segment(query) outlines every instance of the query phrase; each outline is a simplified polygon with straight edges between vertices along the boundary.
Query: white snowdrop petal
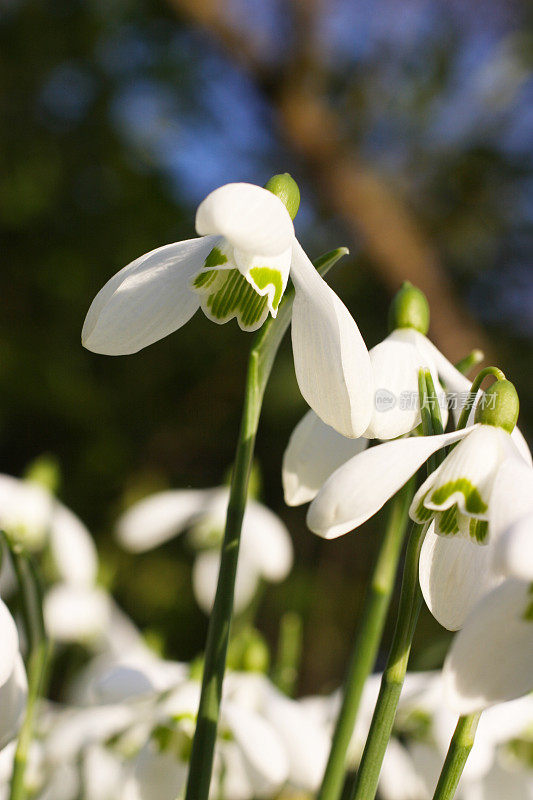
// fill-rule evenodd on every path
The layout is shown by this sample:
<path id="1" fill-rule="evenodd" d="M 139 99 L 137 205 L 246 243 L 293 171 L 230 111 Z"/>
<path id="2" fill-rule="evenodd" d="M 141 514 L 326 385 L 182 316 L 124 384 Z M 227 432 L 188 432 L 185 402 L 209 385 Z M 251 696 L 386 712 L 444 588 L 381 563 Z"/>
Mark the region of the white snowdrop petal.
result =
<path id="1" fill-rule="evenodd" d="M 216 189 L 205 198 L 198 208 L 196 216 L 196 229 L 199 235 L 216 234 L 224 236 L 236 249 L 254 254 L 269 256 L 279 254 L 289 247 L 294 236 L 294 227 L 288 211 L 281 200 L 268 190 L 252 184 L 244 183 L 230 183 Z"/>
<path id="2" fill-rule="evenodd" d="M 13 671 L 19 651 L 19 639 L 17 629 L 15 623 L 11 614 L 4 602 L 0 599 L 0 641 L 2 645 L 0 649 L 0 688 L 9 679 Z"/>
<path id="3" fill-rule="evenodd" d="M 50 546 L 53 558 L 61 579 L 70 583 L 89 586 L 96 580 L 98 569 L 98 558 L 95 544 L 88 530 L 78 517 L 57 501 L 54 503 L 50 527 Z"/>
<path id="4" fill-rule="evenodd" d="M 533 512 L 533 470 L 516 457 L 509 457 L 501 465 L 493 485 L 490 507 L 490 535 L 496 539 L 501 535 L 512 525 L 525 515 Z"/>
<path id="5" fill-rule="evenodd" d="M 471 429 L 427 437 L 415 437 L 390 441 L 371 448 L 355 456 L 333 473 L 310 505 L 307 517 L 308 527 L 317 534 L 329 539 L 337 537 L 359 526 L 377 512 L 389 498 L 393 496 L 428 458 L 433 452 L 470 434 Z"/>
<path id="6" fill-rule="evenodd" d="M 174 751 L 158 752 L 155 746 L 150 741 L 135 758 L 132 765 L 133 773 L 128 777 L 124 800 L 166 800 L 175 800 L 180 794 L 184 788 L 188 770 L 186 763 L 179 760 Z"/>
<path id="7" fill-rule="evenodd" d="M 43 607 L 46 629 L 51 638 L 58 641 L 71 642 L 84 642 L 100 638 L 109 624 L 111 612 L 109 598 L 105 591 L 97 587 L 84 587 L 60 582 L 49 589 L 44 598 Z"/>
<path id="8" fill-rule="evenodd" d="M 514 444 L 519 453 L 526 463 L 531 467 L 533 466 L 533 460 L 531 452 L 523 434 L 516 425 L 511 435 Z"/>
<path id="9" fill-rule="evenodd" d="M 233 735 L 243 754 L 247 767 L 249 777 L 257 797 L 269 797 L 276 793 L 289 776 L 289 761 L 282 741 L 271 725 L 254 712 L 231 703 L 227 703 L 224 707 L 223 714 L 224 721 L 232 731 Z"/>
<path id="10" fill-rule="evenodd" d="M 530 692 L 533 688 L 533 622 L 525 618 L 527 610 L 531 603 L 530 583 L 512 579 L 508 579 L 478 602 L 466 621 L 462 630 L 456 635 L 444 667 L 444 677 L 447 702 L 457 714 L 468 714 L 494 704 L 517 698 Z"/>
<path id="11" fill-rule="evenodd" d="M 526 580 L 533 581 L 533 513 L 529 513 L 511 526 L 496 542 L 494 550 L 494 565 L 496 570 L 502 574 Z"/>
<path id="12" fill-rule="evenodd" d="M 142 552 L 159 546 L 187 528 L 211 506 L 217 490 L 192 490 L 170 490 L 154 494 L 131 506 L 119 520 L 117 524 L 117 539 L 122 546 L 133 552 Z"/>
<path id="13" fill-rule="evenodd" d="M 303 417 L 293 431 L 283 457 L 282 477 L 285 501 L 289 506 L 296 506 L 308 502 L 314 498 L 324 483 L 336 469 L 358 453 L 363 451 L 368 446 L 368 439 L 361 437 L 354 439 L 345 437 L 323 422 L 311 408 Z"/>
<path id="14" fill-rule="evenodd" d="M 533 695 L 530 694 L 517 699 L 495 705 L 485 710 L 482 716 L 478 727 L 477 734 L 481 734 L 486 741 L 494 745 L 505 743 L 522 736 L 530 727 L 533 717 Z"/>
<path id="15" fill-rule="evenodd" d="M 425 538 L 420 555 L 420 584 L 425 601 L 431 613 L 440 624 L 449 630 L 457 630 L 462 627 L 466 618 L 478 600 L 501 581 L 489 570 L 492 555 L 489 547 L 482 547 L 470 540 L 459 536 L 446 537 L 436 534 L 432 525 Z"/>
<path id="16" fill-rule="evenodd" d="M 490 497 L 493 484 L 499 468 L 505 459 L 506 441 L 509 437 L 503 430 L 487 425 L 480 425 L 474 431 L 471 427 L 468 437 L 449 453 L 431 484 L 431 488 L 424 497 L 423 504 L 427 509 L 438 510 L 445 510 L 456 504 L 461 512 L 484 519 L 488 518 Z M 413 510 L 417 508 L 425 488 L 429 489 L 429 478 L 416 495 L 412 505 Z"/>
<path id="17" fill-rule="evenodd" d="M 96 296 L 88 311 L 82 330 L 82 343 L 89 350 L 108 355 L 124 355 L 134 353 L 172 333 L 187 322 L 199 307 L 199 298 L 190 288 L 190 280 L 202 267 L 208 254 L 218 241 L 218 237 L 206 237 L 165 245 L 142 256 L 124 268 L 108 281 Z"/>
<path id="18" fill-rule="evenodd" d="M 266 507 L 254 500 L 250 500 L 247 504 L 244 515 L 241 538 L 241 557 L 254 567 L 261 576 L 270 581 L 277 582 L 283 580 L 288 574 L 293 564 L 293 551 L 291 538 L 288 530 L 279 517 Z"/>
<path id="19" fill-rule="evenodd" d="M 379 780 L 379 786 L 380 796 L 385 800 L 419 800 L 424 797 L 424 782 L 417 773 L 409 752 L 397 739 L 391 738 L 386 748 Z"/>
<path id="20" fill-rule="evenodd" d="M 265 701 L 263 712 L 266 718 L 277 731 L 284 744 L 289 761 L 289 781 L 294 787 L 314 793 L 320 784 L 327 761 L 330 743 L 330 738 L 326 727 L 320 724 L 298 702 L 285 697 L 271 686 Z"/>
<path id="21" fill-rule="evenodd" d="M 235 250 L 233 254 L 236 266 L 257 293 L 268 298 L 268 308 L 273 317 L 276 317 L 278 308 L 286 288 L 288 280 L 292 255 L 292 246 L 278 255 L 272 256 L 257 255 Z"/>
<path id="22" fill-rule="evenodd" d="M 54 499 L 51 494 L 38 484 L 6 475 L 0 475 L 0 526 L 11 536 L 30 550 L 38 550 L 44 546 L 50 528 Z"/>
<path id="23" fill-rule="evenodd" d="M 9 678 L 0 686 L 0 707 L 2 712 L 0 718 L 0 751 L 17 736 L 24 717 L 28 691 L 27 679 L 24 664 L 21 656 L 18 652 Z"/>
<path id="24" fill-rule="evenodd" d="M 344 435 L 354 439 L 361 436 L 368 426 L 372 414 L 373 394 L 373 382 L 369 354 L 355 322 L 342 302 L 320 276 L 297 241 L 294 240 L 291 273 L 296 292 L 292 315 L 292 341 L 296 376 L 302 396 L 323 421 Z"/>
<path id="25" fill-rule="evenodd" d="M 372 416 L 369 427 L 365 433 L 368 438 L 391 439 L 405 434 L 414 429 L 420 421 L 418 383 L 418 373 L 420 368 L 425 366 L 416 348 L 409 342 L 398 340 L 393 334 L 371 349 L 369 353 L 374 377 L 375 396 Z"/>
<path id="26" fill-rule="evenodd" d="M 122 761 L 110 749 L 97 745 L 89 746 L 84 755 L 82 767 L 84 794 L 84 800 L 115 800 L 120 796 L 124 779 L 124 769 Z"/>
<path id="27" fill-rule="evenodd" d="M 60 714 L 54 721 L 48 734 L 47 745 L 47 754 L 52 764 L 66 762 L 75 760 L 82 748 L 94 743 L 103 742 L 128 728 L 135 722 L 138 712 L 125 704 L 96 706 L 87 708 L 69 708 Z"/>
<path id="28" fill-rule="evenodd" d="M 194 562 L 192 572 L 192 579 L 194 595 L 201 609 L 207 614 L 211 612 L 216 591 L 220 561 L 220 555 L 218 551 L 210 550 L 198 554 Z M 238 564 L 234 600 L 234 608 L 236 612 L 242 611 L 251 601 L 258 586 L 259 576 L 256 566 L 246 559 L 241 557 Z"/>

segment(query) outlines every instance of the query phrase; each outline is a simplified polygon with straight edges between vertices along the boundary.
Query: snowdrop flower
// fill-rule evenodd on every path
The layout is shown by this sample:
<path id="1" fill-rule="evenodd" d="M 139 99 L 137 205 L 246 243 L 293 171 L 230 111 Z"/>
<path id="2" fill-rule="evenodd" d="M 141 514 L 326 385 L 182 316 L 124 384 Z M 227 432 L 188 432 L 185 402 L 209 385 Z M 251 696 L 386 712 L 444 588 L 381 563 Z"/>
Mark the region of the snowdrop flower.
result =
<path id="1" fill-rule="evenodd" d="M 426 336 L 429 326 L 429 308 L 425 295 L 408 282 L 404 282 L 391 303 L 389 325 L 391 332 L 385 340 L 371 349 L 370 356 L 374 379 L 375 394 L 373 413 L 369 426 L 364 434 L 366 438 L 392 439 L 414 430 L 421 422 L 419 403 L 418 376 L 421 368 L 430 370 L 445 426 L 447 417 L 446 395 L 439 382 L 439 376 L 445 380 L 449 391 L 455 394 L 468 392 L 470 383 L 438 350 Z"/>
<path id="2" fill-rule="evenodd" d="M 533 772 L 528 758 L 531 742 L 531 724 L 533 720 L 533 698 L 529 696 L 494 706 L 483 713 L 477 729 L 476 737 L 457 790 L 457 800 L 501 800 L 505 798 L 533 798 Z M 398 723 L 410 757 L 411 764 L 424 788 L 416 796 L 418 800 L 431 800 L 451 738 L 457 722 L 457 716 L 445 705 L 442 673 L 434 673 L 426 673 L 433 688 L 429 695 L 407 701 L 407 708 L 402 694 Z M 406 709 L 410 713 L 403 718 Z M 521 751 L 527 755 L 524 760 Z"/>
<path id="3" fill-rule="evenodd" d="M 420 524 L 434 522 L 423 544 L 420 562 L 420 582 L 428 606 L 439 622 L 450 629 L 458 629 L 479 597 L 496 583 L 490 568 L 491 553 L 481 545 L 489 542 L 488 525 L 490 509 L 498 503 L 490 497 L 498 472 L 507 461 L 515 462 L 528 469 L 511 437 L 518 413 L 518 401 L 513 385 L 504 380 L 495 382 L 485 393 L 486 402 L 479 405 L 476 414 L 477 423 L 469 428 L 440 436 L 416 437 L 384 443 L 353 457 L 330 477 L 309 508 L 307 519 L 310 529 L 326 538 L 334 538 L 360 525 L 376 512 L 438 448 L 463 439 L 424 483 L 416 494 L 410 509 L 411 517 Z M 499 503 L 505 503 L 505 498 L 498 498 Z"/>
<path id="4" fill-rule="evenodd" d="M 498 550 L 496 561 L 507 575 L 503 582 L 479 600 L 469 614 L 461 631 L 456 636 L 443 668 L 447 701 L 452 709 L 460 714 L 468 714 L 494 704 L 520 697 L 533 690 L 533 517 L 529 516 L 513 527 L 496 546 Z"/>
<path id="5" fill-rule="evenodd" d="M 437 620 L 446 628 L 456 630 L 462 626 L 468 614 L 479 599 L 502 581 L 491 568 L 492 550 L 487 546 L 494 537 L 489 526 L 490 517 L 501 513 L 500 508 L 508 504 L 511 499 L 494 490 L 499 472 L 508 462 L 529 472 L 511 437 L 518 413 L 518 400 L 513 385 L 507 381 L 497 381 L 485 393 L 486 404 L 478 406 L 476 417 L 481 424 L 453 449 L 440 467 L 431 474 L 416 493 L 410 509 L 411 517 L 419 523 L 433 521 L 433 526 L 423 544 L 420 559 L 420 583 L 427 605 Z"/>
<path id="6" fill-rule="evenodd" d="M 323 485 L 308 509 L 307 524 L 311 531 L 327 539 L 333 539 L 355 529 L 375 514 L 407 481 L 432 454 L 441 448 L 470 435 L 476 427 L 446 434 L 398 439 L 380 444 L 355 455 L 336 470 Z"/>
<path id="7" fill-rule="evenodd" d="M 92 644 L 101 640 L 111 621 L 111 601 L 109 596 L 102 588 L 95 586 L 78 586 L 63 582 L 56 584 L 45 594 L 43 608 L 46 630 L 51 639 L 59 642 Z"/>
<path id="8" fill-rule="evenodd" d="M 243 330 L 252 331 L 260 327 L 269 313 L 275 317 L 290 274 L 296 291 L 292 315 L 292 337 L 296 376 L 304 398 L 323 420 L 349 437 L 357 437 L 366 429 L 371 415 L 372 383 L 369 356 L 358 328 L 344 305 L 320 276 L 296 239 L 292 220 L 298 208 L 299 194 L 296 184 L 287 176 L 278 176 L 268 185 L 273 191 L 245 183 L 231 183 L 216 189 L 200 204 L 196 216 L 196 228 L 201 238 L 166 245 L 140 257 L 115 275 L 96 296 L 87 314 L 82 333 L 83 346 L 98 353 L 120 355 L 134 353 L 166 336 L 184 325 L 200 307 L 212 322 L 223 323 L 235 317 Z"/>
<path id="9" fill-rule="evenodd" d="M 208 613 L 211 609 L 215 594 L 220 556 L 217 547 L 222 539 L 229 493 L 227 488 L 201 490 L 171 490 L 155 494 L 133 505 L 118 521 L 117 532 L 119 542 L 131 552 L 142 552 L 162 544 L 188 528 L 189 539 L 198 550 L 193 569 L 193 586 L 196 598 L 201 608 Z M 238 612 L 246 607 L 254 596 L 260 579 L 277 583 L 287 576 L 292 565 L 292 544 L 286 527 L 274 513 L 253 499 L 247 503 L 243 524 L 238 568 L 235 592 L 235 607 Z"/>
<path id="10" fill-rule="evenodd" d="M 28 690 L 25 669 L 19 649 L 19 640 L 16 625 L 6 605 L 0 599 L 0 640 L 2 644 L 0 651 L 0 707 L 2 711 L 0 719 L 0 750 L 15 738 L 21 725 L 25 709 Z"/>
<path id="11" fill-rule="evenodd" d="M 68 583 L 87 586 L 92 585 L 96 578 L 98 563 L 95 545 L 89 532 L 83 524 L 73 513 L 42 486 L 29 480 L 23 480 L 7 475 L 0 475 L 0 527 L 14 541 L 33 551 L 39 551 L 49 545 L 55 568 L 60 578 Z"/>
<path id="12" fill-rule="evenodd" d="M 311 501 L 332 473 L 344 463 L 367 447 L 369 439 L 376 438 L 385 440 L 398 437 L 414 430 L 420 423 L 418 388 L 418 376 L 420 368 L 429 369 L 438 392 L 441 411 L 445 425 L 447 418 L 446 396 L 439 383 L 439 376 L 445 378 L 450 391 L 467 396 L 470 383 L 431 343 L 426 337 L 429 321 L 429 311 L 425 295 L 409 283 L 404 284 L 392 302 L 390 319 L 392 332 L 385 340 L 371 349 L 370 354 L 375 392 L 373 409 L 369 425 L 363 436 L 353 440 L 344 437 L 324 422 L 310 409 L 293 431 L 284 455 L 282 475 L 286 503 L 292 506 Z"/>

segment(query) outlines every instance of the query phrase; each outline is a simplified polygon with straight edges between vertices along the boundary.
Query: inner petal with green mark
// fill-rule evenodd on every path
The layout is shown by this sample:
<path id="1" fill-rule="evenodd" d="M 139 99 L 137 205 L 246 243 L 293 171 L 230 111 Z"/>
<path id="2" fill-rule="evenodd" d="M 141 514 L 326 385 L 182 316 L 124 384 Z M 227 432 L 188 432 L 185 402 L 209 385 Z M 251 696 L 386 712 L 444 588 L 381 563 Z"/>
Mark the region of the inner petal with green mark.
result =
<path id="1" fill-rule="evenodd" d="M 268 305 L 267 298 L 258 294 L 253 287 L 236 268 L 225 269 L 212 262 L 220 260 L 220 253 L 214 254 L 212 250 L 202 270 L 193 279 L 191 285 L 192 290 L 198 293 L 201 307 L 208 318 L 220 325 L 235 317 L 239 325 L 244 331 L 254 331 L 262 325 L 268 314 Z"/>
<path id="2" fill-rule="evenodd" d="M 275 317 L 288 280 L 292 253 L 291 248 L 278 255 L 269 257 L 248 254 L 237 250 L 232 251 L 236 266 L 259 294 L 266 297 L 270 313 Z"/>
<path id="3" fill-rule="evenodd" d="M 424 505 L 435 510 L 441 510 L 442 506 L 449 505 L 450 499 L 456 495 L 462 495 L 463 500 L 464 512 L 471 514 L 485 514 L 489 508 L 484 501 L 477 487 L 473 485 L 469 479 L 462 477 L 445 483 L 438 486 L 424 498 Z"/>

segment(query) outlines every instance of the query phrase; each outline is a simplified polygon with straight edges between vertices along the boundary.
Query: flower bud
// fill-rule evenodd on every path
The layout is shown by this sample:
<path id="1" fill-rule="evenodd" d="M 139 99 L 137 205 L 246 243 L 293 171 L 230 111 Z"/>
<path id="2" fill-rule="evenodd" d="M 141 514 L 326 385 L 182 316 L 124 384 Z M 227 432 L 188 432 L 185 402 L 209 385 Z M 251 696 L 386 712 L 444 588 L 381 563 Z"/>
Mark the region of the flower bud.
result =
<path id="1" fill-rule="evenodd" d="M 509 380 L 497 380 L 486 390 L 480 399 L 476 409 L 475 422 L 503 428 L 507 433 L 512 433 L 517 421 L 519 410 L 519 399 L 514 385 Z"/>
<path id="2" fill-rule="evenodd" d="M 32 461 L 26 470 L 24 478 L 31 482 L 38 484 L 43 488 L 53 494 L 57 493 L 61 480 L 61 474 L 59 464 L 57 460 L 53 455 L 43 454 Z"/>
<path id="3" fill-rule="evenodd" d="M 285 205 L 293 221 L 298 211 L 300 203 L 300 193 L 298 185 L 289 173 L 284 173 L 275 175 L 269 179 L 265 186 L 266 189 L 276 195 Z"/>
<path id="4" fill-rule="evenodd" d="M 413 328 L 425 335 L 429 328 L 429 323 L 430 315 L 428 302 L 423 292 L 406 280 L 394 297 L 391 304 L 389 312 L 389 330 L 393 331 L 399 328 Z"/>

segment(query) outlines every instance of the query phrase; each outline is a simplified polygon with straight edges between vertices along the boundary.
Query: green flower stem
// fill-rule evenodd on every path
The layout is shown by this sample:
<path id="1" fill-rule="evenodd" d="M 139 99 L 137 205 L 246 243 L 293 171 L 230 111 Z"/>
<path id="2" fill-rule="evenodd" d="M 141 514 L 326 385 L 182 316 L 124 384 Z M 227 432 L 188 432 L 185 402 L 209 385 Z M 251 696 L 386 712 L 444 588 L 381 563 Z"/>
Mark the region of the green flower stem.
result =
<path id="1" fill-rule="evenodd" d="M 505 380 L 505 375 L 499 368 L 493 367 L 487 367 L 480 371 L 474 380 L 472 384 L 469 396 L 462 410 L 457 427 L 457 431 L 465 428 L 473 405 L 482 382 L 487 375 L 492 375 L 498 380 Z"/>
<path id="2" fill-rule="evenodd" d="M 379 694 L 370 728 L 369 733 L 351 795 L 351 800 L 375 800 L 379 778 L 384 756 L 391 734 L 407 668 L 410 652 L 422 601 L 418 577 L 420 551 L 430 523 L 421 525 L 414 525 L 409 538 L 405 560 L 397 621 L 388 661 L 383 675 Z M 422 423 L 424 435 L 432 435 L 442 429 L 442 422 L 433 384 L 430 377 L 428 386 L 427 371 L 419 370 L 419 395 Z M 437 465 L 435 461 L 430 465 L 428 460 L 428 472 Z"/>
<path id="3" fill-rule="evenodd" d="M 465 375 L 476 366 L 484 360 L 484 352 L 478 349 L 474 349 L 466 356 L 455 363 L 455 368 L 460 372 Z"/>
<path id="4" fill-rule="evenodd" d="M 477 727 L 481 715 L 480 712 L 466 716 L 460 717 L 453 735 L 434 795 L 432 800 L 453 800 L 461 775 L 474 743 L 474 739 Z"/>
<path id="5" fill-rule="evenodd" d="M 421 605 L 422 598 L 418 582 L 418 565 L 420 552 L 428 525 L 414 525 L 410 536 L 406 554 L 397 622 L 393 640 L 386 668 L 383 674 L 379 695 L 352 795 L 352 800 L 374 800 L 384 755 L 390 738 L 407 667 L 413 637 Z"/>
<path id="6" fill-rule="evenodd" d="M 287 292 L 275 319 L 269 319 L 260 330 L 256 337 L 250 354 L 246 380 L 244 404 L 233 472 L 216 594 L 208 628 L 200 703 L 192 749 L 185 800 L 208 800 L 226 660 L 226 656 L 233 608 L 234 590 L 242 523 L 247 498 L 249 477 L 252 465 L 256 435 L 264 393 L 277 351 L 290 322 L 294 291 Z M 322 276 L 348 251 L 344 248 L 340 248 L 321 257 L 315 265 Z"/>
<path id="7" fill-rule="evenodd" d="M 43 692 L 46 678 L 49 649 L 49 645 L 46 636 L 42 608 L 42 595 L 39 580 L 30 556 L 16 546 L 10 546 L 11 555 L 21 594 L 21 607 L 28 644 L 27 674 L 28 678 L 28 697 L 25 715 L 16 748 L 9 800 L 25 800 L 27 795 L 24 783 L 27 759 L 32 739 L 35 717 L 39 699 Z"/>
<path id="8" fill-rule="evenodd" d="M 286 612 L 281 619 L 280 626 L 279 641 L 276 662 L 273 672 L 273 682 L 283 693 L 290 697 L 294 695 L 296 687 L 302 651 L 303 637 L 303 628 L 301 616 L 294 612 Z"/>
<path id="9" fill-rule="evenodd" d="M 409 507 L 414 493 L 415 477 L 405 484 L 392 501 L 385 531 L 364 604 L 362 617 L 354 644 L 351 659 L 346 678 L 342 704 L 334 733 L 327 766 L 317 800 L 338 800 L 342 792 L 346 763 L 346 754 L 354 729 L 364 685 L 374 665 L 379 647 L 395 581 L 398 563 L 407 527 Z"/>

